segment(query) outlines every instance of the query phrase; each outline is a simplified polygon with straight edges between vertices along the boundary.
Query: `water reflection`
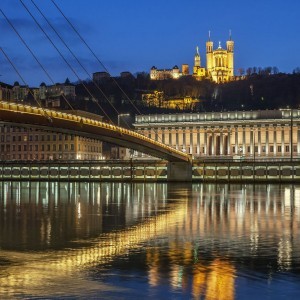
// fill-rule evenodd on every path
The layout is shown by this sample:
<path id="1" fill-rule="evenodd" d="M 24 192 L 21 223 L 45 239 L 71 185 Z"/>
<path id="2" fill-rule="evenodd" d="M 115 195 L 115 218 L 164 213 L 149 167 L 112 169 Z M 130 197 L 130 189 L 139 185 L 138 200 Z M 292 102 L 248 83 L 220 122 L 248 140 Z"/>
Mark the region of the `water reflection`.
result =
<path id="1" fill-rule="evenodd" d="M 299 237 L 300 207 L 300 188 L 293 186 L 263 185 L 209 185 L 195 184 L 191 185 L 95 183 L 1 182 L 0 190 L 0 294 L 9 297 L 18 295 L 29 297 L 47 295 L 62 297 L 83 295 L 93 297 L 99 292 L 112 296 L 125 295 L 115 287 L 128 288 L 125 283 L 117 284 L 115 277 L 132 275 L 131 280 L 136 281 L 136 273 L 147 279 L 143 284 L 150 288 L 138 288 L 138 296 L 153 297 L 163 289 L 166 295 L 173 296 L 179 293 L 187 298 L 233 299 L 241 293 L 240 280 L 251 275 L 273 283 L 277 273 L 295 274 L 300 265 Z"/>

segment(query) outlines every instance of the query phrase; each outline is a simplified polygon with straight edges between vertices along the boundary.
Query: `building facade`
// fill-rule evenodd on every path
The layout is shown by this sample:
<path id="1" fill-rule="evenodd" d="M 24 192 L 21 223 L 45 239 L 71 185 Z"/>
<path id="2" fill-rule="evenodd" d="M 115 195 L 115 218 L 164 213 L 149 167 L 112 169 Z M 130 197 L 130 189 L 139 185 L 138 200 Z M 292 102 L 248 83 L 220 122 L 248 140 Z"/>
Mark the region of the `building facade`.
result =
<path id="1" fill-rule="evenodd" d="M 139 133 L 182 151 L 189 153 L 194 158 L 219 157 L 241 157 L 257 159 L 260 158 L 293 158 L 300 157 L 300 110 L 276 110 L 274 111 L 251 111 L 229 112 L 194 113 L 174 114 L 146 115 L 136 116 L 134 127 Z"/>
<path id="2" fill-rule="evenodd" d="M 99 160 L 103 159 L 102 154 L 102 142 L 100 141 L 88 138 L 67 134 L 56 133 L 43 131 L 31 128 L 24 128 L 11 126 L 0 124 L 0 160 L 4 161 L 11 160 L 21 160 L 25 161 L 30 160 Z"/>
<path id="3" fill-rule="evenodd" d="M 13 99 L 13 92 L 12 88 L 14 88 L 10 85 L 0 82 L 0 100 L 3 101 L 11 101 L 9 100 Z"/>
<path id="4" fill-rule="evenodd" d="M 226 49 L 223 49 L 220 41 L 218 48 L 214 50 L 213 47 L 213 43 L 210 39 L 206 43 L 206 53 L 207 73 L 208 77 L 213 81 L 217 83 L 222 83 L 230 81 L 234 79 L 234 42 L 235 41 L 231 40 L 231 34 L 229 39 L 226 43 Z"/>
<path id="5" fill-rule="evenodd" d="M 186 64 L 182 65 L 182 73 L 180 70 L 178 66 L 176 65 L 171 69 L 158 69 L 154 66 L 151 68 L 150 73 L 150 79 L 153 80 L 160 80 L 173 79 L 177 79 L 184 75 L 189 75 L 189 70 Z"/>

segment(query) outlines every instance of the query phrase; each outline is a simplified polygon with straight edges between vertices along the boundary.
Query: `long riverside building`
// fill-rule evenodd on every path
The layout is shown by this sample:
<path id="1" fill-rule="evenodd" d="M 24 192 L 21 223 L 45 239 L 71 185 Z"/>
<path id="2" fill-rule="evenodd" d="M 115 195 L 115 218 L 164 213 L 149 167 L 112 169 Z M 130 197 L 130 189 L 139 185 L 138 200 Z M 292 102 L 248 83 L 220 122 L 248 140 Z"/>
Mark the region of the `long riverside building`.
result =
<path id="1" fill-rule="evenodd" d="M 292 109 L 285 109 L 283 110 L 220 112 L 194 113 L 170 114 L 142 115 L 136 116 L 134 125 L 137 132 L 190 154 L 195 158 L 208 157 L 245 157 L 257 159 L 260 158 L 277 158 L 281 157 L 290 158 L 300 158 L 300 110 Z"/>

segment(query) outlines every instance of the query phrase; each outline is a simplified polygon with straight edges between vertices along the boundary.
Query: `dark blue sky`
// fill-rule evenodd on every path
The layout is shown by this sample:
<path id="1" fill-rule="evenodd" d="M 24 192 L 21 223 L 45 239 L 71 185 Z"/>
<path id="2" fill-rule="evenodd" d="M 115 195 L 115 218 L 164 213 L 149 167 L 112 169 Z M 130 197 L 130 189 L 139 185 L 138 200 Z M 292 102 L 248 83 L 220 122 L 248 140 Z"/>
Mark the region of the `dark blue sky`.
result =
<path id="1" fill-rule="evenodd" d="M 300 0 L 254 0 L 250 1 L 236 0 L 218 0 L 212 1 L 188 0 L 54 0 L 72 22 L 113 76 L 123 71 L 137 72 L 148 71 L 154 65 L 159 68 L 170 68 L 187 62 L 192 69 L 195 48 L 198 44 L 203 65 L 205 65 L 205 43 L 210 29 L 212 39 L 216 46 L 220 40 L 224 47 L 230 28 L 232 31 L 232 37 L 235 42 L 235 70 L 239 68 L 277 66 L 280 71 L 290 73 L 295 68 L 300 66 L 298 55 L 300 48 L 299 30 L 300 26 Z M 19 0 L 1 0 L 0 8 L 15 26 L 55 82 L 63 82 L 67 76 L 73 81 L 78 79 L 65 63 L 26 11 Z M 38 85 L 43 81 L 50 85 L 50 80 L 39 66 L 0 13 L 1 46 L 13 62 L 27 83 L 31 85 Z M 47 16 L 52 24 L 64 38 L 89 73 L 104 70 L 80 41 L 54 6 L 50 0 L 33 0 Z M 81 79 L 89 77 L 80 68 L 37 11 L 30 0 L 23 0 L 53 39 Z M 23 82 L 0 52 L 0 81 L 11 83 L 17 80 Z"/>

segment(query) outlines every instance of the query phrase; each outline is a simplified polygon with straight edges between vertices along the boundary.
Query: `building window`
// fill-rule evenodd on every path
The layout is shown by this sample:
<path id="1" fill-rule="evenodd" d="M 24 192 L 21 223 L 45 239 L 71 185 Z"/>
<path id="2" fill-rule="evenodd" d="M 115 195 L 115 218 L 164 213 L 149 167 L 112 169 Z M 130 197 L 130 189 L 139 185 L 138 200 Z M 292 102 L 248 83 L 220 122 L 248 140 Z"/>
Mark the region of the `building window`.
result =
<path id="1" fill-rule="evenodd" d="M 38 151 L 38 145 L 35 145 L 35 151 Z"/>
<path id="2" fill-rule="evenodd" d="M 53 144 L 53 151 L 56 151 L 56 144 Z"/>
<path id="3" fill-rule="evenodd" d="M 290 147 L 289 146 L 285 146 L 285 151 L 288 152 L 290 151 Z"/>
<path id="4" fill-rule="evenodd" d="M 71 146 L 71 150 L 74 151 L 75 147 L 74 148 L 74 144 L 69 145 Z"/>
<path id="5" fill-rule="evenodd" d="M 67 150 L 68 150 L 68 144 L 65 144 L 64 149 Z"/>
<path id="6" fill-rule="evenodd" d="M 49 143 L 47 146 L 47 151 L 51 151 L 49 150 L 51 149 Z"/>
<path id="7" fill-rule="evenodd" d="M 270 146 L 270 152 L 274 152 L 274 146 Z"/>
<path id="8" fill-rule="evenodd" d="M 281 152 L 282 148 L 281 150 L 281 146 L 278 146 L 278 152 Z"/>

